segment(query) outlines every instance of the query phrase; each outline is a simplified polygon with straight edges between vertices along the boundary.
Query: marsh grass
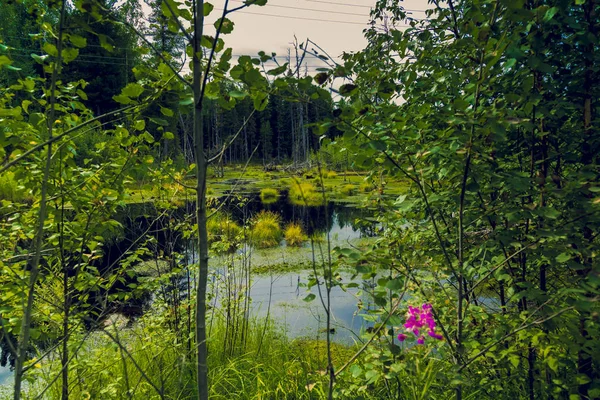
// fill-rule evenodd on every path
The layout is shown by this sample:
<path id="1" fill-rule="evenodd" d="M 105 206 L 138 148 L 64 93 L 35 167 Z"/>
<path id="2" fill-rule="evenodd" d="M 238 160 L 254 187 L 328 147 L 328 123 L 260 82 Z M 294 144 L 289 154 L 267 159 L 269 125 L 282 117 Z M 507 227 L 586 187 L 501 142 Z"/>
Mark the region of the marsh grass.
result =
<path id="1" fill-rule="evenodd" d="M 284 232 L 284 237 L 288 246 L 296 247 L 301 246 L 303 242 L 305 242 L 308 238 L 301 226 L 297 223 L 289 223 Z"/>
<path id="2" fill-rule="evenodd" d="M 346 184 L 348 185 L 345 185 L 340 188 L 340 193 L 342 193 L 344 195 L 350 196 L 356 193 L 356 186 L 351 184 Z"/>
<path id="3" fill-rule="evenodd" d="M 290 186 L 288 197 L 292 204 L 308 206 L 318 206 L 323 205 L 323 196 L 315 184 L 308 182 L 293 181 Z"/>
<path id="4" fill-rule="evenodd" d="M 214 244 L 217 244 L 220 250 L 231 251 L 235 250 L 240 244 L 243 231 L 242 227 L 234 221 L 233 221 L 229 215 L 219 212 L 218 212 L 207 220 L 208 239 L 211 244 L 213 244 L 213 249 L 215 248 Z"/>
<path id="5" fill-rule="evenodd" d="M 167 327 L 159 311 L 146 315 L 128 328 L 121 324 L 104 328 L 114 337 L 118 337 L 122 347 L 126 350 L 125 354 L 117 344 L 99 331 L 93 332 L 79 347 L 79 341 L 84 338 L 81 333 L 73 336 L 71 342 L 73 349 L 78 349 L 76 358 L 70 363 L 69 372 L 71 385 L 70 397 L 74 399 L 92 399 L 113 400 L 127 398 L 135 400 L 145 400 L 158 398 L 188 400 L 197 398 L 195 384 L 194 361 L 186 341 L 177 333 Z M 223 317 L 215 316 L 208 324 L 210 328 L 208 347 L 210 399 L 302 399 L 321 398 L 325 394 L 326 378 L 321 372 L 325 366 L 325 346 L 314 341 L 288 339 L 285 330 L 266 319 L 251 319 L 245 341 L 240 342 L 234 354 L 224 352 L 222 344 L 226 337 L 227 323 Z M 50 385 L 41 398 L 49 400 L 59 400 L 61 396 L 60 379 L 52 383 L 54 377 L 60 373 L 60 359 L 56 356 L 50 356 L 29 374 L 28 398 L 36 398 Z"/>
<path id="6" fill-rule="evenodd" d="M 258 248 L 265 248 L 278 246 L 282 238 L 282 234 L 280 224 L 280 216 L 273 212 L 263 210 L 256 216 L 252 225 L 251 236 L 251 243 Z"/>
<path id="7" fill-rule="evenodd" d="M 260 195 L 261 202 L 264 204 L 271 204 L 276 202 L 279 198 L 280 194 L 278 190 L 274 188 L 265 188 L 261 190 Z"/>

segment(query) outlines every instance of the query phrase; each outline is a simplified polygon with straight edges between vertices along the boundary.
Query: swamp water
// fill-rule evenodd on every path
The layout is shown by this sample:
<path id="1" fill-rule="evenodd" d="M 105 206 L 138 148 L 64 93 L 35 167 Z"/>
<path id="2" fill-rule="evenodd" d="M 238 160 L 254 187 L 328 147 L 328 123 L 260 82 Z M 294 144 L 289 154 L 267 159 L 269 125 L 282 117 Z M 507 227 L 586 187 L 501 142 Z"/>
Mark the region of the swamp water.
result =
<path id="1" fill-rule="evenodd" d="M 303 286 L 309 279 L 310 271 L 306 270 L 312 260 L 312 250 L 309 242 L 298 248 L 287 247 L 284 239 L 278 247 L 270 249 L 252 249 L 252 263 L 267 272 L 259 274 L 252 274 L 250 294 L 251 302 L 250 317 L 269 317 L 277 324 L 283 326 L 290 337 L 308 337 L 314 339 L 325 339 L 325 315 L 316 286 L 309 291 Z M 328 235 L 332 246 L 348 247 L 375 235 L 377 225 L 373 222 L 364 222 L 366 218 L 373 216 L 373 211 L 362 209 L 355 205 L 332 203 L 322 206 L 304 206 L 291 204 L 287 198 L 287 193 L 283 192 L 277 201 L 267 204 L 262 203 L 258 193 L 226 198 L 223 208 L 239 225 L 264 209 L 280 214 L 282 228 L 291 222 L 301 223 L 308 235 Z M 105 246 L 105 256 L 98 267 L 100 271 L 108 268 L 145 235 L 151 232 L 160 248 L 180 252 L 185 251 L 185 243 L 170 231 L 169 218 L 157 218 L 158 212 L 153 203 L 129 204 L 116 218 L 124 227 L 123 237 Z M 331 291 L 332 327 L 335 331 L 332 339 L 339 342 L 351 344 L 366 325 L 357 308 L 359 288 L 353 288 L 345 292 L 335 286 Z M 139 316 L 148 305 L 148 299 L 143 302 L 134 302 L 114 311 L 129 317 Z M 8 365 L 0 366 L 0 386 L 9 386 L 14 376 Z M 170 217 L 179 218 L 193 211 L 193 204 L 186 204 L 172 212 Z M 216 271 L 213 276 L 219 276 L 218 258 L 211 257 L 210 264 Z M 317 297 L 309 303 L 302 300 L 311 292 Z M 293 273 L 280 268 L 282 264 L 289 266 Z M 277 271 L 269 272 L 269 266 L 279 266 Z M 350 274 L 342 274 L 342 279 L 348 282 Z M 320 243 L 326 253 L 327 243 Z M 368 301 L 365 295 L 363 303 Z"/>

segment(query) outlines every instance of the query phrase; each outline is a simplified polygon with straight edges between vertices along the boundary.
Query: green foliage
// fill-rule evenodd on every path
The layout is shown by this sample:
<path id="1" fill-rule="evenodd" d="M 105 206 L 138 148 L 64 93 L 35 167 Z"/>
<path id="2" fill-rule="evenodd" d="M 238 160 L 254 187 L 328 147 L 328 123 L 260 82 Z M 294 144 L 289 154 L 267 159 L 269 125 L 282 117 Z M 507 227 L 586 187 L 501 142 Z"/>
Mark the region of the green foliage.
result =
<path id="1" fill-rule="evenodd" d="M 260 248 L 264 248 L 273 247 L 279 245 L 282 235 L 280 224 L 280 216 L 273 212 L 264 210 L 254 217 L 254 221 L 252 224 L 251 234 L 250 239 L 252 244 Z"/>
<path id="2" fill-rule="evenodd" d="M 288 246 L 301 246 L 308 238 L 304 232 L 301 225 L 297 223 L 291 223 L 286 226 L 284 233 L 284 237 Z"/>
<path id="3" fill-rule="evenodd" d="M 207 222 L 208 239 L 213 245 L 213 249 L 219 252 L 227 252 L 235 250 L 240 244 L 242 239 L 243 229 L 236 222 L 232 220 L 230 216 L 220 212 L 217 212 L 209 218 Z"/>

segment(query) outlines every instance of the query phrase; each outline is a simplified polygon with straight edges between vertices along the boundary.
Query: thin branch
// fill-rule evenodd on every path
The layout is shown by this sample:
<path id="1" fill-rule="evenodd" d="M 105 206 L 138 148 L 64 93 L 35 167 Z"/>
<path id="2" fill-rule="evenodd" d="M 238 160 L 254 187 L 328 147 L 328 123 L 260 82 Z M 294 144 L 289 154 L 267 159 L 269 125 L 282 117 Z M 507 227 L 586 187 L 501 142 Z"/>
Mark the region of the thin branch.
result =
<path id="1" fill-rule="evenodd" d="M 171 13 L 178 26 L 182 33 L 188 41 L 188 42 L 192 42 L 192 38 L 183 26 L 181 22 L 174 12 L 171 6 L 169 1 L 163 1 L 163 4 L 165 4 Z"/>
<path id="2" fill-rule="evenodd" d="M 231 146 L 243 130 L 247 125 L 250 119 L 254 114 L 256 111 L 256 109 L 253 109 L 249 116 L 245 119 L 243 124 L 242 125 L 238 130 L 233 137 L 228 143 L 224 144 L 222 150 L 214 156 L 213 157 L 208 159 L 207 163 L 210 164 L 218 159 L 221 159 L 225 152 L 228 147 Z"/>

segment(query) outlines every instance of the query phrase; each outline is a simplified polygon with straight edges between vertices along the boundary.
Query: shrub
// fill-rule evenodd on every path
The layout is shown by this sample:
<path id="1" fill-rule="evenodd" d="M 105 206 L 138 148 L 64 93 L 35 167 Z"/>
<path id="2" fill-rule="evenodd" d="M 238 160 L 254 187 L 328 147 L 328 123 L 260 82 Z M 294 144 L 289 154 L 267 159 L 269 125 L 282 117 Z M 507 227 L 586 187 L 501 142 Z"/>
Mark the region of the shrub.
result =
<path id="1" fill-rule="evenodd" d="M 323 175 L 327 178 L 330 179 L 336 178 L 338 176 L 337 172 L 330 170 Z"/>
<path id="2" fill-rule="evenodd" d="M 284 233 L 284 237 L 288 246 L 301 246 L 303 242 L 307 240 L 307 237 L 302 228 L 299 224 L 295 223 L 290 223 L 286 228 Z"/>
<path id="3" fill-rule="evenodd" d="M 260 198 L 263 204 L 270 204 L 276 202 L 278 199 L 280 194 L 278 190 L 274 188 L 266 188 L 261 190 L 260 194 Z"/>
<path id="4" fill-rule="evenodd" d="M 278 214 L 268 211 L 262 210 L 257 216 L 253 225 L 251 234 L 252 242 L 256 247 L 262 248 L 273 247 L 278 245 L 281 239 L 282 234 L 280 226 L 280 218 Z"/>

